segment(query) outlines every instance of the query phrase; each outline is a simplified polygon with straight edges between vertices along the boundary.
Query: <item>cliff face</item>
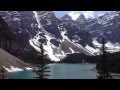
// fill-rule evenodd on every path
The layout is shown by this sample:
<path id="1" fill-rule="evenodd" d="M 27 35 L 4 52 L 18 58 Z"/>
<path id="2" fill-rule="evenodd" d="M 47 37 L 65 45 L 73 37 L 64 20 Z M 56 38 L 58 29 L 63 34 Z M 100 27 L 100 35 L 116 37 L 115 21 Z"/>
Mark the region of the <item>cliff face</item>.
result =
<path id="1" fill-rule="evenodd" d="M 25 69 L 25 67 L 32 67 L 21 60 L 19 59 L 17 59 L 19 58 L 23 58 L 22 57 L 21 53 L 24 53 L 25 51 L 24 47 L 25 47 L 25 43 L 23 46 L 21 39 L 22 40 L 20 33 L 18 36 L 17 32 L 19 32 L 19 29 L 15 28 L 9 26 L 1 16 L 0 18 L 0 68 L 4 67 L 7 71 L 14 71 L 16 69 L 16 71 L 19 70 Z M 26 44 L 26 45 L 30 45 L 28 44 Z M 12 70 L 13 68 L 14 70 Z M 16 57 L 17 57 L 19 57 L 17 58 Z"/>
<path id="2" fill-rule="evenodd" d="M 1 48 L 11 53 L 13 53 L 16 48 L 14 48 L 19 46 L 17 43 L 17 39 L 14 33 L 13 34 L 13 30 L 16 30 L 14 29 L 13 29 L 10 27 L 8 25 L 2 18 L 1 16 L 0 19 L 0 48 Z"/>
<path id="3" fill-rule="evenodd" d="M 23 58 L 24 55 L 25 59 L 27 56 L 27 60 L 30 60 L 31 56 L 36 54 L 34 48 L 38 51 L 39 51 L 39 44 L 42 43 L 45 50 L 49 57 L 52 61 L 59 61 L 64 58 L 67 54 L 81 53 L 87 55 L 97 55 L 100 53 L 99 49 L 101 46 L 101 39 L 103 36 L 106 40 L 106 46 L 108 49 L 110 53 L 119 52 L 120 50 L 120 39 L 117 37 L 120 37 L 120 33 L 119 31 L 120 25 L 119 20 L 120 22 L 120 15 L 119 11 L 110 12 L 96 18 L 91 18 L 87 19 L 84 15 L 80 15 L 77 20 L 72 20 L 71 16 L 67 15 L 66 15 L 59 19 L 55 16 L 54 12 L 50 11 L 0 11 L 0 14 L 7 24 L 8 25 L 4 24 L 3 25 L 4 21 L 0 24 L 5 28 L 0 29 L 6 31 L 10 34 L 8 35 L 1 33 L 1 37 L 3 37 L 3 39 L 1 39 L 1 48 L 6 49 L 14 55 L 18 57 Z M 31 55 L 25 56 L 30 52 L 31 52 Z"/>

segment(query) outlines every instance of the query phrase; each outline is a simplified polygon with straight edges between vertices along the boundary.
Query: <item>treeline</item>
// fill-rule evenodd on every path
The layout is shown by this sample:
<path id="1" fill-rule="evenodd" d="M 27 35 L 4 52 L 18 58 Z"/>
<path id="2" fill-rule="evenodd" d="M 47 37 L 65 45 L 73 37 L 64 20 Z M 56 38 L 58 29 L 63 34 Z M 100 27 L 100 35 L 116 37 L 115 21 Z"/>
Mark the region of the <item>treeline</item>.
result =
<path id="1" fill-rule="evenodd" d="M 99 56 L 90 56 L 80 53 L 76 53 L 72 54 L 67 54 L 67 56 L 58 63 L 82 63 L 83 61 L 83 60 L 88 63 L 96 63 L 98 60 Z"/>
<path id="2" fill-rule="evenodd" d="M 116 73 L 120 73 L 120 52 L 114 53 L 107 52 L 108 49 L 105 45 L 105 40 L 103 37 L 102 43 L 102 47 L 100 49 L 100 60 L 97 62 L 96 69 L 101 72 L 101 71 L 107 74 L 107 73 L 112 72 Z"/>
<path id="3" fill-rule="evenodd" d="M 65 57 L 67 58 L 65 58 L 61 61 L 58 63 L 82 63 L 83 61 L 83 60 L 88 63 L 95 63 L 95 64 L 99 63 L 102 59 L 101 55 L 93 56 L 88 56 L 81 53 L 76 53 L 74 54 L 69 54 Z M 115 52 L 117 53 L 107 53 L 106 58 L 106 68 L 107 68 L 109 72 L 120 73 L 120 52 Z"/>
<path id="4" fill-rule="evenodd" d="M 107 54 L 106 57 L 106 66 L 105 66 L 109 72 L 118 73 L 120 73 L 120 52 L 116 52 L 118 53 Z M 99 61 L 100 61 L 100 60 L 99 59 Z"/>

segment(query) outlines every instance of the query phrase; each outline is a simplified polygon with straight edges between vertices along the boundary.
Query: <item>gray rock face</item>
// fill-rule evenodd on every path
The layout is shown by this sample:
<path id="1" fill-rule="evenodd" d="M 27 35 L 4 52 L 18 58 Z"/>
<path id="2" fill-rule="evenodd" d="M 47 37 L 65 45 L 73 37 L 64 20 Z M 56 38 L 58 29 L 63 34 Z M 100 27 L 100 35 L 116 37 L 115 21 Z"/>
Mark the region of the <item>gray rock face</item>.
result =
<path id="1" fill-rule="evenodd" d="M 21 36 L 22 39 L 23 37 L 23 43 L 30 40 L 32 38 L 33 40 L 33 38 L 41 43 L 43 43 L 45 46 L 49 46 L 50 49 L 54 51 L 52 56 L 56 56 L 55 52 L 59 52 L 56 54 L 60 54 L 60 55 L 68 53 L 80 52 L 86 54 L 90 54 L 89 50 L 85 49 L 86 45 L 88 45 L 93 48 L 94 48 L 93 42 L 93 38 L 97 38 L 97 40 L 100 44 L 101 42 L 101 38 L 104 37 L 106 38 L 106 44 L 108 40 L 109 41 L 113 43 L 120 43 L 120 39 L 117 37 L 120 37 L 120 31 L 119 33 L 120 25 L 120 13 L 119 11 L 115 11 L 107 13 L 100 17 L 91 19 L 92 18 L 86 19 L 84 15 L 80 15 L 76 21 L 73 21 L 69 15 L 66 15 L 64 16 L 60 19 L 56 18 L 55 14 L 51 11 L 0 11 L 0 14 L 11 27 L 18 28 L 19 30 L 14 32 Z M 28 38 L 25 37 L 27 36 Z"/>

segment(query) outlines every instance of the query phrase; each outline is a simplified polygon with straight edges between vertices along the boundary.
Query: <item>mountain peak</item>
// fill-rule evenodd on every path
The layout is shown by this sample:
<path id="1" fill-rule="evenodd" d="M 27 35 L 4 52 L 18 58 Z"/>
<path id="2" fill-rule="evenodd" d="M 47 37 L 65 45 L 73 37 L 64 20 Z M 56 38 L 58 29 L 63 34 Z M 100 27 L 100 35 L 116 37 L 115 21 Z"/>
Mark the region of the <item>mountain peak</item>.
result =
<path id="1" fill-rule="evenodd" d="M 86 20 L 85 16 L 82 14 L 80 14 L 81 15 L 77 18 L 76 22 L 77 21 L 81 23 L 84 23 Z"/>
<path id="2" fill-rule="evenodd" d="M 61 20 L 68 20 L 66 21 L 70 20 L 71 22 L 72 18 L 67 14 L 65 15 L 62 17 L 61 16 Z"/>
<path id="3" fill-rule="evenodd" d="M 13 36 L 12 33 L 16 36 L 13 37 L 19 37 L 15 39 L 18 43 L 22 44 L 23 50 L 30 50 L 32 53 L 31 47 L 35 48 L 38 52 L 38 47 L 41 42 L 46 50 L 46 52 L 52 61 L 58 61 L 60 60 L 69 53 L 69 54 L 83 52 L 81 53 L 87 54 L 92 53 L 92 55 L 99 53 L 96 47 L 98 45 L 99 48 L 100 44 L 99 39 L 93 40 L 93 38 L 99 38 L 103 36 L 104 35 L 109 42 L 114 43 L 120 43 L 120 41 L 118 37 L 120 37 L 119 27 L 120 25 L 119 20 L 120 22 L 120 16 L 119 12 L 109 12 L 103 15 L 98 14 L 100 13 L 94 12 L 96 13 L 83 11 L 84 12 L 73 12 L 72 14 L 68 14 L 64 15 L 61 19 L 58 19 L 55 15 L 53 11 L 20 11 L 15 12 L 9 11 L 10 12 L 5 12 L 1 11 L 0 14 L 5 20 L 7 24 L 11 27 L 10 31 L 8 26 L 7 32 L 8 31 L 13 32 L 8 34 L 9 35 Z M 0 42 L 3 48 L 5 46 L 2 44 L 4 39 L 2 38 L 1 38 Z M 0 27 L 4 26 L 2 21 L 0 22 L 1 26 Z M 5 28 L 1 28 L 1 30 L 7 29 Z M 108 47 L 109 45 L 111 43 L 108 43 Z M 95 13 L 97 14 L 95 17 Z M 13 29 L 12 31 L 12 27 L 14 27 Z M 11 46 L 9 46 L 10 48 L 11 50 Z M 116 49 L 119 48 L 118 46 Z M 112 16 L 117 16 L 115 17 Z"/>
<path id="4" fill-rule="evenodd" d="M 119 11 L 110 11 L 101 16 L 96 19 L 98 19 L 98 23 L 104 25 L 106 24 L 116 16 L 120 15 L 119 14 Z"/>
<path id="5" fill-rule="evenodd" d="M 85 19 L 86 19 L 84 15 L 85 14 L 80 14 L 78 18 L 78 19 L 82 19 L 80 18 Z"/>
<path id="6" fill-rule="evenodd" d="M 48 18 L 53 18 L 51 19 L 55 18 L 56 18 L 56 17 L 53 11 L 36 11 L 39 16 L 39 18 L 43 18 L 47 17 Z"/>

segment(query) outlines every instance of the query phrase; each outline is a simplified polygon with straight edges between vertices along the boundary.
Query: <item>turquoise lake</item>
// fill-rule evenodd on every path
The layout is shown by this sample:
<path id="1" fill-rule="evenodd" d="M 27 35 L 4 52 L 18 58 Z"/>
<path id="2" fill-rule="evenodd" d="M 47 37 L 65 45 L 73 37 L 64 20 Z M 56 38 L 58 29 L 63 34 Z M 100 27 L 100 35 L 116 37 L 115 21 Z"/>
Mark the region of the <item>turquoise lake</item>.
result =
<path id="1" fill-rule="evenodd" d="M 51 75 L 47 78 L 50 79 L 97 79 L 96 77 L 97 73 L 93 71 L 89 70 L 95 67 L 95 64 L 49 64 L 50 68 L 50 70 L 51 72 L 47 74 Z M 13 72 L 7 74 L 13 79 L 35 79 L 33 78 L 37 75 L 31 70 L 23 70 L 25 71 Z"/>

